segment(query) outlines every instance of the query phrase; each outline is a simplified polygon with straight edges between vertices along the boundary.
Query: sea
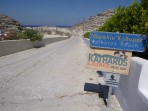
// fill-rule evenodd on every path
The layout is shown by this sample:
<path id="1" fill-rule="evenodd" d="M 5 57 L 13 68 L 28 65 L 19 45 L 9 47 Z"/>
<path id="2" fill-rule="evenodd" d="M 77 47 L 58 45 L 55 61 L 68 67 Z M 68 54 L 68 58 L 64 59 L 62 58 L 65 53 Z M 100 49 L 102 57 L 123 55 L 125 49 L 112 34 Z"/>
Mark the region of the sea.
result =
<path id="1" fill-rule="evenodd" d="M 37 27 L 46 26 L 46 25 L 23 25 L 23 27 Z M 47 25 L 49 27 L 57 27 L 66 28 L 70 28 L 72 26 L 60 26 L 62 25 L 55 26 L 51 26 Z"/>

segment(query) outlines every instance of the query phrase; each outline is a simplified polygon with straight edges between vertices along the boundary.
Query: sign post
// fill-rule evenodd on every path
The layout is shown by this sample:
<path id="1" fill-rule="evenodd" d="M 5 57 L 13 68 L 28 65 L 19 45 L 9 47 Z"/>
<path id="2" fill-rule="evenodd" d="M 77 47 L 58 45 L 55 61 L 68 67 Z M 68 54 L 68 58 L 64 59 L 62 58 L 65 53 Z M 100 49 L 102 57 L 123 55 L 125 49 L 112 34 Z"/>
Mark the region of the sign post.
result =
<path id="1" fill-rule="evenodd" d="M 114 78 L 114 75 L 112 74 L 110 75 L 110 79 L 108 79 L 108 81 L 106 81 L 109 84 L 109 92 L 108 92 L 107 108 L 109 108 L 111 103 L 111 94 L 112 94 L 113 85 L 115 85 L 115 87 L 117 87 L 117 84 L 118 82 L 116 82 L 117 79 Z M 120 77 L 120 76 L 119 76 Z M 114 82 L 115 81 L 115 82 Z"/>
<path id="2" fill-rule="evenodd" d="M 104 71 L 112 73 L 108 76 L 106 80 L 106 84 L 109 85 L 108 99 L 107 102 L 107 108 L 109 108 L 111 104 L 110 102 L 111 100 L 112 88 L 118 86 L 118 84 L 120 76 L 116 77 L 119 79 L 117 80 L 114 74 L 115 73 L 117 74 L 128 75 L 129 71 L 132 53 L 132 51 L 139 52 L 143 52 L 145 49 L 147 41 L 147 36 L 143 35 L 133 34 L 117 33 L 103 32 L 91 32 L 90 35 L 90 48 L 88 49 L 87 66 L 89 68 L 93 68 L 101 70 L 99 71 Z"/>
<path id="3" fill-rule="evenodd" d="M 111 98 L 112 88 L 114 87 L 110 86 L 109 85 L 109 90 L 107 103 L 107 108 L 109 108 L 111 104 Z"/>

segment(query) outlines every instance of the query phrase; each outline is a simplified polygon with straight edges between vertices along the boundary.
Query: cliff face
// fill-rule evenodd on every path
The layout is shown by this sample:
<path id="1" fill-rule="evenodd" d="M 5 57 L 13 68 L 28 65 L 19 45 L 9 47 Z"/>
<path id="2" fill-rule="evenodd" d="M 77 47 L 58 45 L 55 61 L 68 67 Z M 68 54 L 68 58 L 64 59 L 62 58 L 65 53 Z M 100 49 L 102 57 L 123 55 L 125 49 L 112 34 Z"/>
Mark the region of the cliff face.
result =
<path id="1" fill-rule="evenodd" d="M 83 23 L 78 24 L 74 25 L 71 29 L 73 33 L 79 34 L 82 35 L 83 33 L 83 25 L 84 27 L 84 33 L 87 32 L 94 31 L 104 24 L 108 18 L 109 18 L 113 15 L 115 14 L 115 10 L 113 9 L 109 9 L 111 10 L 107 10 L 101 13 L 94 16 L 92 16 L 87 20 L 84 22 L 84 26 Z"/>
<path id="2" fill-rule="evenodd" d="M 15 29 L 20 26 L 20 23 L 19 22 L 4 14 L 0 14 L 0 27 L 1 31 L 3 28 L 4 30 L 11 29 Z"/>

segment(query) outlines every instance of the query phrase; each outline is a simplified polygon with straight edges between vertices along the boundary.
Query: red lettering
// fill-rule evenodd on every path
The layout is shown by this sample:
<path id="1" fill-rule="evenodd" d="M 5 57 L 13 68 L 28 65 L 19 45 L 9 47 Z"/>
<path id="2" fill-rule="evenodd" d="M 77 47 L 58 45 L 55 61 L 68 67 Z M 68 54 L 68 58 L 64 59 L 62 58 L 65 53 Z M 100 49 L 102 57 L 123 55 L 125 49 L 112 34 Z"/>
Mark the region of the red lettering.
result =
<path id="1" fill-rule="evenodd" d="M 96 67 L 97 67 L 110 68 L 109 66 L 111 65 L 104 63 L 92 62 L 88 62 L 88 66 L 89 65 Z"/>

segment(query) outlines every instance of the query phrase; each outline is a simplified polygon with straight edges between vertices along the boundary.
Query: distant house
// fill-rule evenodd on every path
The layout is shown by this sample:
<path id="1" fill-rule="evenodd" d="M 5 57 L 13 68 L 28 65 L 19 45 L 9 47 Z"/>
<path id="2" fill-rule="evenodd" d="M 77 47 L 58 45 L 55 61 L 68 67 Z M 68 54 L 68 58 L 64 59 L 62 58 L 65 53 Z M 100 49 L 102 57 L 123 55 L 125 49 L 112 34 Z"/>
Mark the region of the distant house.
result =
<path id="1" fill-rule="evenodd" d="M 0 30 L 0 36 L 4 36 L 4 31 Z"/>
<path id="2" fill-rule="evenodd" d="M 26 29 L 34 29 L 31 27 L 26 27 Z"/>

